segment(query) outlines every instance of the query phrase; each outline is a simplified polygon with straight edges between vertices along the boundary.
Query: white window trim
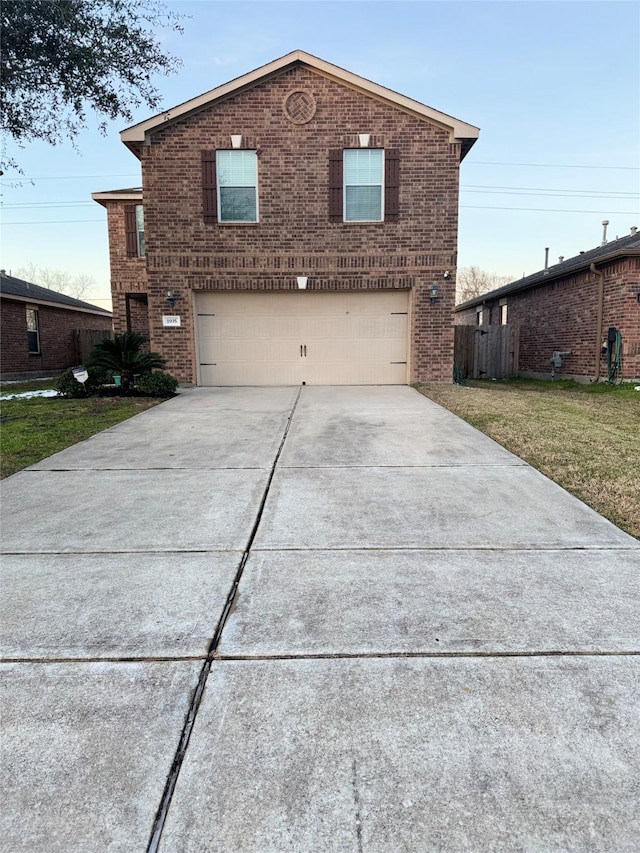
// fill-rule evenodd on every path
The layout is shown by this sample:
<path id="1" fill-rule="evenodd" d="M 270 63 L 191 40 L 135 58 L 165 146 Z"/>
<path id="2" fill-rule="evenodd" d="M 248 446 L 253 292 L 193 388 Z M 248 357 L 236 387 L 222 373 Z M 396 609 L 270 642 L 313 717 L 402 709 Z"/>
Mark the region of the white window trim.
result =
<path id="1" fill-rule="evenodd" d="M 259 185 L 258 164 L 257 149 L 231 149 L 216 149 L 216 189 L 217 221 L 219 225 L 253 225 L 259 223 Z M 256 201 L 256 216 L 255 220 L 224 220 L 221 218 L 222 208 L 220 194 L 221 185 L 218 176 L 218 153 L 222 151 L 239 151 L 237 150 L 247 151 L 251 151 L 256 154 L 256 183 L 255 187 Z"/>
<path id="2" fill-rule="evenodd" d="M 144 208 L 142 204 L 138 204 L 134 206 L 136 210 L 135 216 L 136 220 L 136 235 L 137 257 L 145 257 L 146 253 L 146 241 L 145 244 L 144 250 L 142 250 L 141 241 L 140 237 L 141 233 L 140 229 L 138 227 L 138 217 L 137 212 L 139 207 L 142 212 L 142 222 L 143 226 L 142 231 L 143 236 L 145 234 L 144 221 Z"/>
<path id="3" fill-rule="evenodd" d="M 365 150 L 382 150 L 381 177 L 381 215 L 380 219 L 370 220 L 355 220 L 346 218 L 346 207 L 347 181 L 343 178 L 343 222 L 350 224 L 379 224 L 385 221 L 385 149 L 375 148 Z M 345 165 L 345 153 L 352 150 L 359 151 L 366 149 L 356 148 L 343 148 L 343 177 L 346 172 Z M 378 184 L 350 185 L 348 186 L 378 186 Z"/>

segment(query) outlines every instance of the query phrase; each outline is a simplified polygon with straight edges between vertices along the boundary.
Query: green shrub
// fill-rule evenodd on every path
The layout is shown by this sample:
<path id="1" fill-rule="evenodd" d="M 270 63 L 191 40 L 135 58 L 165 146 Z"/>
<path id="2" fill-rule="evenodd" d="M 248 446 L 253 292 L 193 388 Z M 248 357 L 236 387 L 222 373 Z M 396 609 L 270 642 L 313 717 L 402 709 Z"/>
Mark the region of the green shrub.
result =
<path id="1" fill-rule="evenodd" d="M 69 368 L 59 377 L 56 386 L 58 393 L 69 398 L 84 398 L 92 395 L 98 392 L 101 386 L 108 381 L 108 376 L 104 371 L 91 368 L 87 369 L 89 377 L 84 384 L 77 381 L 74 376 L 72 368 Z"/>
<path id="2" fill-rule="evenodd" d="M 106 339 L 97 344 L 88 359 L 86 365 L 107 371 L 113 375 L 121 375 L 121 392 L 126 395 L 134 385 L 134 376 L 149 373 L 155 368 L 162 368 L 165 364 L 165 359 L 157 353 L 144 352 L 143 347 L 148 341 L 148 337 L 132 332 L 126 332 L 111 339 Z"/>
<path id="3" fill-rule="evenodd" d="M 135 388 L 137 392 L 146 396 L 159 397 L 165 397 L 172 396 L 175 392 L 178 386 L 178 381 L 170 374 L 161 370 L 157 370 L 143 375 L 137 380 Z"/>

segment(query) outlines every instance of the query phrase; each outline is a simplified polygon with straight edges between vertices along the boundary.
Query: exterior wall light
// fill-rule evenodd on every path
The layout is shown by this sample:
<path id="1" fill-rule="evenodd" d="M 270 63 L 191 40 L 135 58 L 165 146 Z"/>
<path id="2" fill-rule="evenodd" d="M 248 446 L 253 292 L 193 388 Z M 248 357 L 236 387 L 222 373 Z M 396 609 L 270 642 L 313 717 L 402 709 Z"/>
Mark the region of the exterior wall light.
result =
<path id="1" fill-rule="evenodd" d="M 242 144 L 242 135 L 233 134 L 230 138 L 231 138 L 232 149 L 240 149 Z"/>
<path id="2" fill-rule="evenodd" d="M 430 289 L 430 304 L 435 304 L 438 298 L 439 289 L 437 285 L 433 284 Z"/>
<path id="3" fill-rule="evenodd" d="M 166 296 L 166 298 L 170 308 L 174 308 L 177 298 L 175 294 L 171 291 L 167 291 Z"/>
<path id="4" fill-rule="evenodd" d="M 306 289 L 307 287 L 308 277 L 306 276 L 298 276 L 297 279 L 297 285 L 299 289 Z"/>

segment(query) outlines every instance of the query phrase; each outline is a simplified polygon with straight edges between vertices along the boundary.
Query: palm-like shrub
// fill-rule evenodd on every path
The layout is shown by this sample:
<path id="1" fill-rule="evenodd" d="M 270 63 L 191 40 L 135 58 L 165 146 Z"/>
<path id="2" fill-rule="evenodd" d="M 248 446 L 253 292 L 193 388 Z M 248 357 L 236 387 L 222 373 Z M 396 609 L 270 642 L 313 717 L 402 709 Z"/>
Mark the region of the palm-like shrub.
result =
<path id="1" fill-rule="evenodd" d="M 125 394 L 132 388 L 135 375 L 144 375 L 157 368 L 162 369 L 165 364 L 165 359 L 157 353 L 148 353 L 143 351 L 142 347 L 148 340 L 144 335 L 131 332 L 126 332 L 111 339 L 106 339 L 96 345 L 86 363 L 87 367 L 99 368 L 121 377 L 121 386 Z"/>

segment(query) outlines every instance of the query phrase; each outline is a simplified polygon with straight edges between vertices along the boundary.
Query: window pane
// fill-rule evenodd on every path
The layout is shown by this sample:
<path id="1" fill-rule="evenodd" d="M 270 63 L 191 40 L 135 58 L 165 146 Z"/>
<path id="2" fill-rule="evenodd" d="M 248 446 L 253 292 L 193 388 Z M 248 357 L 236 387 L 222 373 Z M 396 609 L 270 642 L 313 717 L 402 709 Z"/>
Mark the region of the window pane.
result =
<path id="1" fill-rule="evenodd" d="M 34 309 L 26 309 L 26 313 L 27 327 L 28 331 L 32 331 L 37 332 L 38 328 L 37 311 Z"/>
<path id="2" fill-rule="evenodd" d="M 144 257 L 145 253 L 144 224 L 144 220 L 143 205 L 136 205 L 135 211 L 136 217 L 137 238 L 138 248 L 138 256 Z"/>
<path id="3" fill-rule="evenodd" d="M 350 149 L 344 151 L 344 179 L 345 185 L 360 185 L 375 184 L 382 185 L 383 149 Z"/>
<path id="4" fill-rule="evenodd" d="M 256 198 L 256 190 L 252 187 L 224 187 L 220 186 L 220 221 L 242 221 L 253 222 L 257 221 Z"/>
<path id="5" fill-rule="evenodd" d="M 220 187 L 230 186 L 235 187 L 257 187 L 257 159 L 256 152 L 243 150 L 235 151 L 217 151 L 217 179 Z"/>
<path id="6" fill-rule="evenodd" d="M 381 211 L 382 190 L 380 186 L 346 186 L 345 221 L 378 221 L 382 220 Z"/>
<path id="7" fill-rule="evenodd" d="M 29 330 L 28 333 L 28 353 L 39 353 L 39 339 L 38 332 Z"/>

